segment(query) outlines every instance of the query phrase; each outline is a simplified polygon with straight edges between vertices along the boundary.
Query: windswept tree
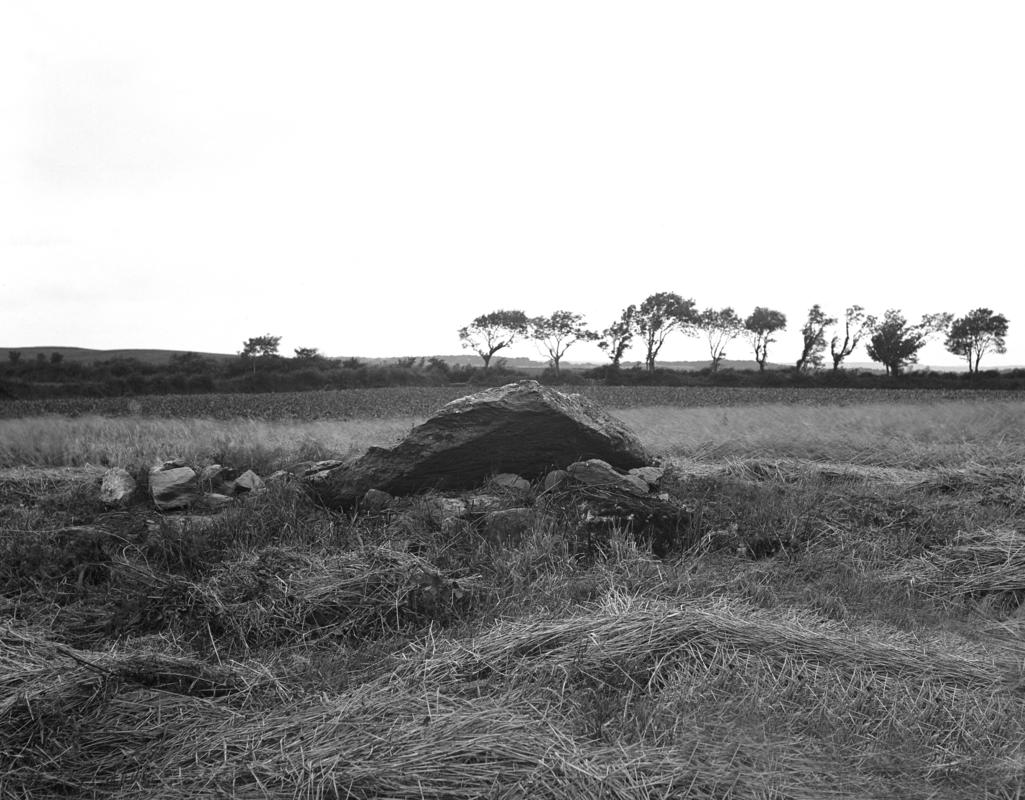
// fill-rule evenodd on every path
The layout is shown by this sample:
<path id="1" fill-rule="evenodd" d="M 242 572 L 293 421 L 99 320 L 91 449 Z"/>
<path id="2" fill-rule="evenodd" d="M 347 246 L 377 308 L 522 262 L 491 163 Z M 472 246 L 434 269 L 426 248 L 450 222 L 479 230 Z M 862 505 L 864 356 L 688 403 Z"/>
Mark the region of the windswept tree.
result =
<path id="1" fill-rule="evenodd" d="M 805 372 L 813 368 L 820 368 L 823 363 L 823 352 L 826 345 L 824 332 L 827 327 L 836 323 L 836 318 L 827 316 L 822 310 L 819 304 L 815 304 L 808 312 L 808 316 L 801 330 L 803 342 L 802 352 L 795 365 L 797 372 Z"/>
<path id="2" fill-rule="evenodd" d="M 549 316 L 532 318 L 529 322 L 529 334 L 547 353 L 556 376 L 560 375 L 560 362 L 567 349 L 577 341 L 593 341 L 598 335 L 587 329 L 582 315 L 570 311 L 560 310 Z"/>
<path id="3" fill-rule="evenodd" d="M 713 372 L 717 371 L 720 363 L 726 354 L 726 346 L 743 332 L 744 324 L 731 306 L 718 310 L 709 308 L 700 313 L 696 322 L 696 326 L 706 333 L 711 359 L 711 368 Z"/>
<path id="4" fill-rule="evenodd" d="M 469 324 L 458 331 L 462 346 L 475 351 L 484 360 L 484 368 L 488 369 L 492 358 L 496 352 L 510 346 L 518 339 L 526 336 L 529 329 L 529 320 L 523 311 L 515 310 L 499 310 L 478 317 Z"/>
<path id="5" fill-rule="evenodd" d="M 755 359 L 759 366 L 759 371 L 764 371 L 767 361 L 769 345 L 777 340 L 772 336 L 778 332 L 786 329 L 787 322 L 786 317 L 782 312 L 763 307 L 756 307 L 752 313 L 744 321 L 744 327 L 754 350 Z"/>
<path id="6" fill-rule="evenodd" d="M 252 337 L 244 342 L 242 351 L 238 354 L 243 358 L 251 359 L 253 372 L 255 375 L 257 359 L 277 356 L 281 337 L 272 335 L 268 333 L 262 336 Z"/>
<path id="7" fill-rule="evenodd" d="M 318 348 L 304 347 L 294 348 L 294 357 L 298 360 L 309 361 L 321 359 L 321 355 Z"/>
<path id="8" fill-rule="evenodd" d="M 877 321 L 874 316 L 866 314 L 863 308 L 857 304 L 847 308 L 841 326 L 830 340 L 830 351 L 833 362 L 833 370 L 837 371 L 844 359 L 852 354 L 864 336 L 875 328 Z"/>
<path id="9" fill-rule="evenodd" d="M 611 360 L 613 368 L 619 368 L 624 353 L 630 346 L 637 331 L 636 315 L 637 309 L 636 305 L 630 304 L 622 313 L 619 319 L 599 334 L 598 347 L 605 351 Z"/>
<path id="10" fill-rule="evenodd" d="M 688 335 L 693 335 L 697 316 L 694 300 L 684 299 L 679 295 L 671 292 L 662 292 L 650 296 L 641 304 L 636 313 L 637 330 L 643 338 L 646 346 L 646 367 L 648 371 L 654 371 L 656 358 L 668 335 L 676 330 Z"/>
<path id="11" fill-rule="evenodd" d="M 951 324 L 944 345 L 950 353 L 967 358 L 969 373 L 978 373 L 981 357 L 989 350 L 1002 354 L 1006 352 L 1005 340 L 1009 323 L 1004 314 L 996 314 L 988 308 L 978 308 L 955 320 Z"/>
<path id="12" fill-rule="evenodd" d="M 887 375 L 897 376 L 906 365 L 917 362 L 918 353 L 931 337 L 945 329 L 951 323 L 952 315 L 944 313 L 923 316 L 921 322 L 916 325 L 910 325 L 899 310 L 891 309 L 886 311 L 882 321 L 877 322 L 866 349 L 870 358 L 884 365 Z"/>

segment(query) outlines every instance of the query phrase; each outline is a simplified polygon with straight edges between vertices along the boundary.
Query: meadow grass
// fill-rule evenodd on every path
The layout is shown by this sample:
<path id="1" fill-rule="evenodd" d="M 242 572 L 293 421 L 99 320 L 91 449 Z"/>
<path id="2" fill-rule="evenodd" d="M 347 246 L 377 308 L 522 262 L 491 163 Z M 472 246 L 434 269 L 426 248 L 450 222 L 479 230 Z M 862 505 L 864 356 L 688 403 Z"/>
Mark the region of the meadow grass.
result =
<path id="1" fill-rule="evenodd" d="M 792 458 L 889 466 L 935 467 L 968 463 L 993 464 L 1025 460 L 1025 402 L 992 400 L 834 406 L 771 404 L 728 407 L 660 407 L 613 409 L 655 455 L 705 460 L 732 458 Z M 297 462 L 350 457 L 372 445 L 385 446 L 394 443 L 423 419 L 415 417 L 308 422 L 251 420 L 165 419 L 148 417 L 46 416 L 0 420 L 0 467 L 110 465 L 142 468 L 177 456 L 198 464 L 217 462 L 264 471 Z"/>
<path id="2" fill-rule="evenodd" d="M 86 477 L 0 477 L 0 796 L 27 800 L 65 796 L 107 798 L 580 798 L 944 798 L 1025 796 L 1025 684 L 1023 434 L 1025 403 L 954 401 L 901 405 L 640 408 L 615 411 L 669 467 L 662 489 L 693 512 L 691 526 L 670 558 L 657 558 L 624 527 L 580 550 L 566 524 L 540 517 L 519 541 L 490 542 L 469 522 L 446 524 L 431 493 L 404 500 L 384 515 L 346 515 L 315 508 L 295 483 L 279 483 L 207 520 L 103 509 L 95 499 L 96 470 Z M 318 423 L 51 417 L 0 422 L 4 466 L 145 465 L 174 456 L 266 470 L 395 442 L 417 419 Z"/>

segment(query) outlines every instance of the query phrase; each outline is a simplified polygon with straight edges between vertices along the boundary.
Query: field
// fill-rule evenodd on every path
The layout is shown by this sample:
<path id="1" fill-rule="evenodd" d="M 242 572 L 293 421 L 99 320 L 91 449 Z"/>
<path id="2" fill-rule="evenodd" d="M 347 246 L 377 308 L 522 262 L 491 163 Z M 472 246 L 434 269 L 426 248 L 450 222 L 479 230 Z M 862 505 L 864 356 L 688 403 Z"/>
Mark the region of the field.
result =
<path id="1" fill-rule="evenodd" d="M 158 398 L 105 405 L 5 406 L 0 426 L 0 797 L 7 798 L 592 798 L 1008 798 L 1025 796 L 1025 507 L 1025 400 L 1012 394 L 723 390 L 589 389 L 632 427 L 668 470 L 661 489 L 692 511 L 693 525 L 668 557 L 657 558 L 624 529 L 583 545 L 565 525 L 542 520 L 518 543 L 491 542 L 471 524 L 445 525 L 436 494 L 412 497 L 387 514 L 350 516 L 317 509 L 293 482 L 282 481 L 215 516 L 178 519 L 140 506 L 111 512 L 98 503 L 95 487 L 106 464 L 139 470 L 171 456 L 270 472 L 391 442 L 459 390 L 401 389 L 291 396 Z"/>

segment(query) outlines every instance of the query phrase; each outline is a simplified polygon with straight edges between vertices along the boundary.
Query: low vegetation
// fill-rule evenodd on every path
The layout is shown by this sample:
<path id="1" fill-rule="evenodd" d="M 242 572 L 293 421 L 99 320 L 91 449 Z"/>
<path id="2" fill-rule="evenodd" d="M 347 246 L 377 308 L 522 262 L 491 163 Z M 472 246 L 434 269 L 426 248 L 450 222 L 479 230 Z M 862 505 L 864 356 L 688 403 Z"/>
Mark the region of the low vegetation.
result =
<path id="1" fill-rule="evenodd" d="M 159 419 L 139 415 L 25 418 L 0 421 L 0 426 L 0 782 L 0 796 L 15 798 L 374 797 L 628 798 L 1017 797 L 1025 791 L 1025 680 L 1023 473 L 1025 403 L 1002 396 L 990 401 L 912 397 L 852 403 L 842 394 L 800 405 L 770 394 L 763 405 L 691 406 L 622 403 L 617 411 L 669 468 L 662 489 L 693 510 L 693 523 L 669 558 L 657 559 L 624 530 L 582 549 L 557 524 L 540 523 L 519 542 L 489 543 L 470 524 L 444 525 L 435 495 L 413 497 L 385 515 L 341 515 L 315 508 L 295 483 L 281 482 L 216 516 L 187 518 L 100 507 L 95 491 L 102 462 L 139 467 L 170 454 L 268 470 L 392 441 L 420 416 L 358 421 Z"/>

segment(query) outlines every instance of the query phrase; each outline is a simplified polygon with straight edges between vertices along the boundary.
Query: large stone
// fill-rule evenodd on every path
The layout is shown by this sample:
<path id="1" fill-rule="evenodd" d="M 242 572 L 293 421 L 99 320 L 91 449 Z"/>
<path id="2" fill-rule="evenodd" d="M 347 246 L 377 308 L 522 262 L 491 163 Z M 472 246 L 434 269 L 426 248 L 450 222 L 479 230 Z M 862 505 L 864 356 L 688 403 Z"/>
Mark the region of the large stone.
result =
<path id="1" fill-rule="evenodd" d="M 580 396 L 563 394 L 532 381 L 523 381 L 474 394 L 449 403 L 392 448 L 373 448 L 352 463 L 309 471 L 303 479 L 314 496 L 327 507 L 351 507 L 372 487 L 398 496 L 431 489 L 464 490 L 477 487 L 495 473 L 511 472 L 533 481 L 549 471 L 583 459 L 599 458 L 623 470 L 647 464 L 651 460 L 634 434 L 596 404 Z"/>
<path id="2" fill-rule="evenodd" d="M 567 467 L 568 474 L 574 481 L 587 486 L 610 488 L 628 492 L 640 496 L 648 494 L 649 486 L 645 480 L 633 474 L 620 474 L 606 461 L 599 459 L 590 459 L 585 461 L 573 463 Z"/>
<path id="3" fill-rule="evenodd" d="M 100 499 L 103 504 L 109 506 L 120 506 L 127 505 L 131 500 L 137 488 L 137 483 L 133 476 L 126 469 L 118 467 L 110 469 L 103 475 L 100 487 Z"/>
<path id="4" fill-rule="evenodd" d="M 180 462 L 174 461 L 152 469 L 149 476 L 149 489 L 155 507 L 160 510 L 174 510 L 188 507 L 195 501 L 199 493 L 197 473 L 187 466 L 171 466 Z"/>

